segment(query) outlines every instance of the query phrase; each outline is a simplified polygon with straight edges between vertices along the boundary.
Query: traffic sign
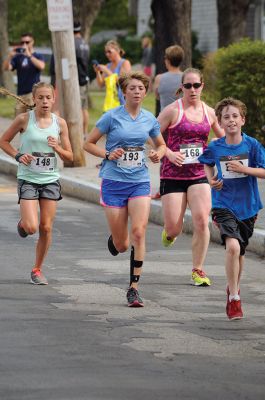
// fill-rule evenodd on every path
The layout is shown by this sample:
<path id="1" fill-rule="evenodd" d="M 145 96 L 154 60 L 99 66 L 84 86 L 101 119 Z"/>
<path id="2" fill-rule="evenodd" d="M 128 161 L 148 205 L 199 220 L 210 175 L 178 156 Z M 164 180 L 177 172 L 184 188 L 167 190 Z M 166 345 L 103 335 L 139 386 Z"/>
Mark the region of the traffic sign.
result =
<path id="1" fill-rule="evenodd" d="M 62 31 L 73 30 L 73 17 L 72 4 L 72 0 L 47 0 L 48 22 L 49 30 L 53 32 L 56 31 Z"/>

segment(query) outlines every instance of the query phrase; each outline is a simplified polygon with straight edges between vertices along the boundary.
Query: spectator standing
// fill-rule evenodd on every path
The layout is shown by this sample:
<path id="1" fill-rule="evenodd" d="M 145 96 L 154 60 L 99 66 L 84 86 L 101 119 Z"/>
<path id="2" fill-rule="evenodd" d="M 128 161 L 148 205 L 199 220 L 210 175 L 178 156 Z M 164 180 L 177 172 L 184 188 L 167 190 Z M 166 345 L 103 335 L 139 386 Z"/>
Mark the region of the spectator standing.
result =
<path id="1" fill-rule="evenodd" d="M 167 72 L 160 74 L 156 75 L 154 83 L 154 89 L 156 98 L 160 101 L 160 112 L 168 105 L 174 102 L 177 97 L 177 93 L 181 87 L 182 83 L 182 72 L 180 66 L 183 60 L 184 56 L 184 52 L 181 46 L 173 45 L 166 48 L 165 53 L 164 59 Z M 159 190 L 151 197 L 154 199 L 159 199 L 161 196 Z M 163 134 L 164 140 L 167 141 L 167 130 Z"/>
<path id="2" fill-rule="evenodd" d="M 15 46 L 9 54 L 3 65 L 4 70 L 17 71 L 17 93 L 23 101 L 29 104 L 33 104 L 32 90 L 33 84 L 40 82 L 40 75 L 41 71 L 45 68 L 45 64 L 44 59 L 42 55 L 34 51 L 34 36 L 30 33 L 25 33 L 21 35 L 20 46 Z M 17 115 L 23 113 L 27 111 L 27 107 L 22 103 L 18 101 L 15 107 L 15 114 Z"/>
<path id="3" fill-rule="evenodd" d="M 106 96 L 103 111 L 107 111 L 112 108 L 115 108 L 116 106 L 125 104 L 124 96 L 121 89 L 118 87 L 117 99 L 107 98 L 115 95 L 115 89 L 118 83 L 119 76 L 123 73 L 127 73 L 131 71 L 131 64 L 129 60 L 122 58 L 125 53 L 116 40 L 111 40 L 106 43 L 105 48 L 105 54 L 109 61 L 109 63 L 105 65 L 101 64 L 94 64 L 94 69 L 96 73 L 97 84 L 101 87 L 106 86 Z"/>
<path id="4" fill-rule="evenodd" d="M 154 83 L 154 87 L 156 98 L 160 100 L 160 109 L 161 111 L 168 105 L 175 101 L 177 97 L 176 93 L 181 86 L 182 72 L 180 66 L 184 57 L 184 53 L 183 48 L 177 45 L 173 45 L 166 48 L 165 53 L 164 59 L 167 72 L 160 74 L 156 75 Z"/>
<path id="5" fill-rule="evenodd" d="M 74 22 L 74 36 L 76 56 L 80 93 L 81 105 L 83 121 L 83 132 L 84 138 L 88 131 L 89 114 L 88 111 L 89 78 L 88 74 L 89 64 L 89 45 L 86 43 L 81 34 L 81 26 L 79 22 Z"/>
<path id="6" fill-rule="evenodd" d="M 142 38 L 142 58 L 141 63 L 143 68 L 143 72 L 150 78 L 150 82 L 151 84 L 152 73 L 153 53 L 151 37 L 145 36 Z M 151 88 L 152 87 L 148 88 L 151 89 Z"/>

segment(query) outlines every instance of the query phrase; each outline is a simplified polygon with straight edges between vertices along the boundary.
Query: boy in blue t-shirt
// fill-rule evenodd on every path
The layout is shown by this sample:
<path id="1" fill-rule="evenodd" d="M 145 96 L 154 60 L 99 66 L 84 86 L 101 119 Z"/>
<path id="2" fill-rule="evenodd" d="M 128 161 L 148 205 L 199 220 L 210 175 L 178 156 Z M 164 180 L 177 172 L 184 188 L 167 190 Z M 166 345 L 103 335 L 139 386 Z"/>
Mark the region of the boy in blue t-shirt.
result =
<path id="1" fill-rule="evenodd" d="M 247 109 L 244 103 L 231 97 L 222 100 L 216 105 L 215 110 L 219 123 L 225 132 L 225 137 L 211 142 L 203 154 L 199 157 L 199 161 L 204 164 L 208 181 L 212 189 L 212 218 L 219 228 L 223 244 L 225 244 L 226 252 L 227 300 L 226 312 L 229 319 L 241 319 L 243 315 L 241 305 L 239 283 L 242 271 L 245 251 L 249 239 L 252 235 L 258 212 L 263 206 L 261 202 L 258 189 L 257 178 L 265 178 L 265 149 L 257 140 L 241 132 L 242 125 L 244 126 Z"/>

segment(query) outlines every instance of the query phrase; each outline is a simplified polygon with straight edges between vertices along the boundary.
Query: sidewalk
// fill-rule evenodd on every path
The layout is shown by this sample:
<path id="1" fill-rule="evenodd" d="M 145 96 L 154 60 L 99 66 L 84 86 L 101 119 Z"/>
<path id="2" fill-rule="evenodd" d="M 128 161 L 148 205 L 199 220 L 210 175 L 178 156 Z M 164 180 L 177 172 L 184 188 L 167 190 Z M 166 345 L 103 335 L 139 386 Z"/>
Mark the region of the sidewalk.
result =
<path id="1" fill-rule="evenodd" d="M 68 168 L 61 169 L 61 177 L 60 181 L 62 185 L 63 194 L 90 202 L 99 203 L 100 189 L 100 185 L 99 170 L 96 166 L 101 160 L 91 155 L 86 154 L 86 167 Z M 253 236 L 251 239 L 248 249 L 262 256 L 265 256 L 265 208 L 260 213 Z M 16 176 L 17 162 L 12 158 L 6 155 L 0 149 L 0 172 L 10 174 Z M 152 200 L 151 204 L 150 221 L 158 224 L 163 225 L 162 213 L 160 200 Z M 159 165 L 148 163 L 152 186 L 152 192 L 155 193 L 159 186 Z M 183 232 L 187 233 L 192 233 L 192 224 L 189 210 L 187 210 L 185 219 Z M 220 242 L 219 231 L 213 225 L 210 218 L 209 223 L 211 234 L 211 240 L 215 242 Z M 11 120 L 0 117 L 0 136 L 12 121 Z M 265 207 L 265 180 L 259 180 L 259 186 L 262 200 Z M 15 145 L 18 145 L 18 135 L 15 139 Z"/>

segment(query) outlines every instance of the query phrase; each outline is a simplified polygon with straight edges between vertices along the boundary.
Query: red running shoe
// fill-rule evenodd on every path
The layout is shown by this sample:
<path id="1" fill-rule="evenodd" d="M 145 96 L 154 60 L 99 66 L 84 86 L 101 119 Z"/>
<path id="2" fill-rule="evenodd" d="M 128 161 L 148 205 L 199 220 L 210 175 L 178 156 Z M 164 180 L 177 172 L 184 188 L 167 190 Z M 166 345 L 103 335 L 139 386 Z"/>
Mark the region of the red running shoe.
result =
<path id="1" fill-rule="evenodd" d="M 227 315 L 228 313 L 229 302 L 229 298 L 230 292 L 229 287 L 228 285 L 226 289 L 227 295 L 227 299 L 226 310 Z M 238 295 L 240 296 L 240 288 L 238 291 Z"/>
<path id="2" fill-rule="evenodd" d="M 241 306 L 241 300 L 235 300 L 233 299 L 232 301 L 227 303 L 226 312 L 229 320 L 234 320 L 241 319 L 243 318 L 243 314 Z"/>

